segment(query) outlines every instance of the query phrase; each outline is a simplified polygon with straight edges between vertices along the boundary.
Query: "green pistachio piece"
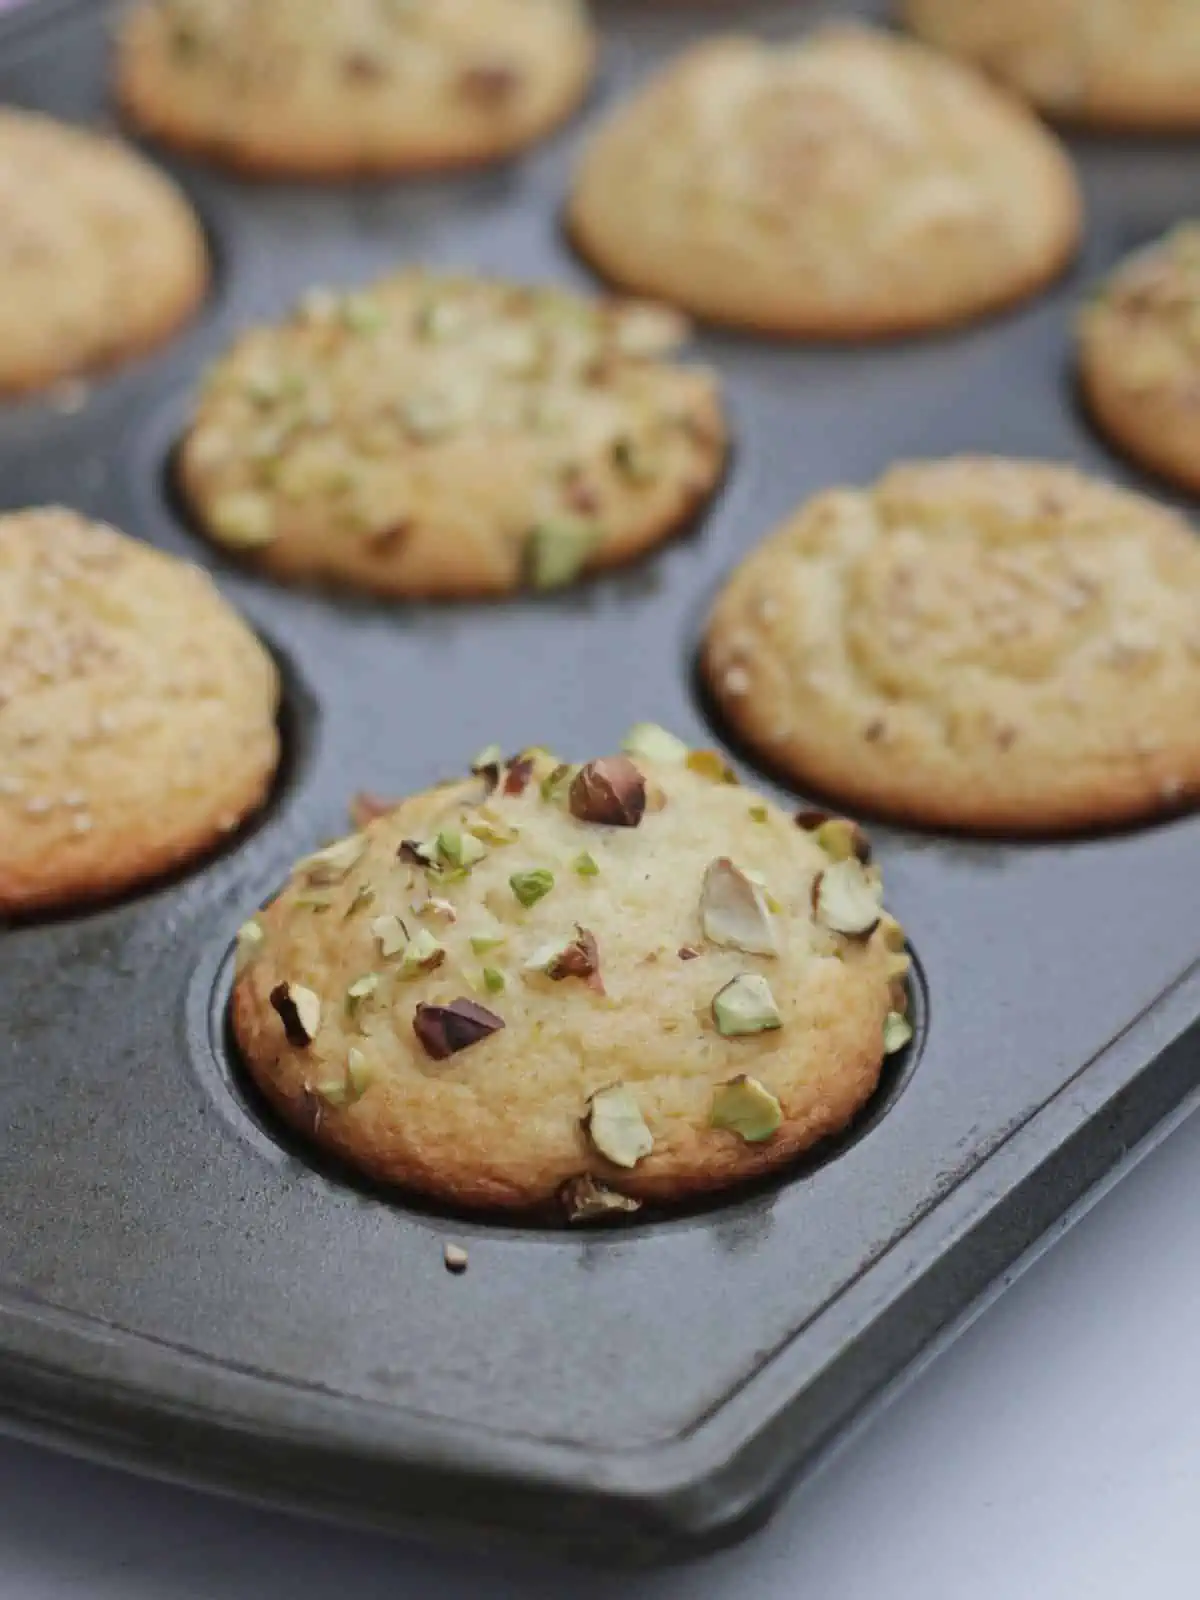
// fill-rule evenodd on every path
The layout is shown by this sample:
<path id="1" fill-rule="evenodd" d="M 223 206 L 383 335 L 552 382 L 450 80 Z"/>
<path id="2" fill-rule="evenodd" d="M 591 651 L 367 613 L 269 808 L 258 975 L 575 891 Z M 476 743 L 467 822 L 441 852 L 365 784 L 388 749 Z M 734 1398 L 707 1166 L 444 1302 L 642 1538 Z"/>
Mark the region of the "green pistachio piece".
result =
<path id="1" fill-rule="evenodd" d="M 471 773 L 479 773 L 491 767 L 499 767 L 503 762 L 503 751 L 499 744 L 493 743 L 480 750 L 470 764 Z"/>
<path id="2" fill-rule="evenodd" d="M 641 1208 L 641 1202 L 612 1190 L 595 1180 L 587 1173 L 568 1182 L 560 1192 L 560 1198 L 568 1223 L 584 1223 L 608 1218 L 618 1214 L 634 1213 Z"/>
<path id="3" fill-rule="evenodd" d="M 351 984 L 346 991 L 345 1008 L 348 1015 L 352 1017 L 356 1016 L 364 1005 L 368 1002 L 378 989 L 380 980 L 378 974 L 372 972 L 364 975 Z"/>
<path id="4" fill-rule="evenodd" d="M 513 893 L 522 906 L 529 908 L 547 895 L 554 887 L 554 876 L 548 869 L 531 869 L 512 874 L 508 880 Z"/>
<path id="5" fill-rule="evenodd" d="M 575 520 L 559 519 L 538 524 L 529 534 L 526 546 L 526 561 L 528 580 L 535 589 L 551 590 L 571 583 L 578 577 L 603 534 L 596 525 Z"/>
<path id="6" fill-rule="evenodd" d="M 352 1100 L 360 1099 L 375 1079 L 375 1073 L 362 1051 L 355 1047 L 351 1047 L 348 1053 L 347 1070 L 347 1079 Z"/>
<path id="7" fill-rule="evenodd" d="M 751 875 L 737 867 L 729 858 L 721 857 L 711 862 L 706 870 L 701 892 L 700 909 L 701 924 L 706 939 L 715 944 L 752 954 L 774 956 L 778 954 L 778 945 L 773 922 L 764 892 Z"/>
<path id="8" fill-rule="evenodd" d="M 563 796 L 576 770 L 570 763 L 558 763 L 541 781 L 539 787 L 541 798 L 550 804 Z"/>
<path id="9" fill-rule="evenodd" d="M 719 1033 L 725 1037 L 747 1036 L 782 1028 L 782 1018 L 767 980 L 759 974 L 743 974 L 734 979 L 717 993 L 712 1002 L 712 1012 Z"/>
<path id="10" fill-rule="evenodd" d="M 262 951 L 266 942 L 266 936 L 261 924 L 254 920 L 249 920 L 240 927 L 236 936 L 235 969 L 239 973 L 245 970 Z"/>
<path id="11" fill-rule="evenodd" d="M 888 1014 L 883 1026 L 883 1047 L 886 1056 L 903 1050 L 913 1038 L 913 1027 L 906 1017 L 897 1010 Z"/>
<path id="12" fill-rule="evenodd" d="M 408 979 L 435 968 L 445 960 L 446 948 L 425 928 L 421 927 L 416 930 L 403 951 L 399 973 L 401 979 Z"/>
<path id="13" fill-rule="evenodd" d="M 328 910 L 332 903 L 331 897 L 328 893 L 313 891 L 298 892 L 294 897 L 293 904 L 298 909 L 304 909 L 316 913 L 320 913 Z"/>
<path id="14" fill-rule="evenodd" d="M 732 768 L 719 752 L 708 749 L 690 750 L 686 759 L 688 769 L 715 782 L 736 785 L 740 782 Z"/>
<path id="15" fill-rule="evenodd" d="M 870 849 L 862 829 L 849 818 L 832 818 L 817 826 L 814 836 L 818 844 L 835 862 L 854 858 L 864 863 L 869 859 Z"/>
<path id="16" fill-rule="evenodd" d="M 369 884 L 362 884 L 357 890 L 345 914 L 347 918 L 372 904 L 375 898 L 375 889 Z"/>
<path id="17" fill-rule="evenodd" d="M 590 1097 L 585 1118 L 585 1127 L 591 1141 L 599 1153 L 618 1167 L 631 1169 L 652 1151 L 654 1142 L 634 1095 L 621 1083 L 597 1092 Z"/>
<path id="18" fill-rule="evenodd" d="M 483 954 L 504 945 L 507 937 L 503 935 L 473 935 L 469 940 L 472 950 L 477 954 Z"/>
<path id="19" fill-rule="evenodd" d="M 483 978 L 486 991 L 493 994 L 502 992 L 506 986 L 506 979 L 502 970 L 488 966 L 483 968 Z"/>
<path id="20" fill-rule="evenodd" d="M 645 444 L 628 436 L 622 436 L 614 441 L 611 454 L 614 468 L 620 476 L 632 485 L 643 486 L 654 482 L 659 474 L 654 456 Z"/>
<path id="21" fill-rule="evenodd" d="M 398 916 L 391 914 L 385 914 L 374 919 L 370 925 L 372 934 L 378 942 L 381 953 L 386 959 L 400 954 L 407 947 L 409 940 L 408 932 Z"/>
<path id="22" fill-rule="evenodd" d="M 882 890 L 877 877 L 871 874 L 856 857 L 834 862 L 817 876 L 813 891 L 814 910 L 818 922 L 835 932 L 851 937 L 865 937 L 878 925 L 882 912 Z"/>
<path id="23" fill-rule="evenodd" d="M 749 814 L 752 820 L 758 823 L 766 823 L 769 818 L 769 814 L 767 806 L 763 805 L 754 805 L 749 808 Z"/>
<path id="24" fill-rule="evenodd" d="M 264 546 L 272 542 L 276 536 L 274 508 L 269 496 L 253 491 L 230 491 L 218 497 L 211 506 L 208 518 L 212 533 L 222 543 L 230 548 L 247 550 Z"/>
<path id="25" fill-rule="evenodd" d="M 299 868 L 311 885 L 330 885 L 341 881 L 359 861 L 367 848 L 367 839 L 360 833 L 347 837 L 311 855 L 301 862 Z"/>
<path id="26" fill-rule="evenodd" d="M 575 872 L 581 877 L 588 878 L 598 876 L 600 872 L 600 867 L 592 855 L 585 851 L 576 856 L 572 864 Z"/>
<path id="27" fill-rule="evenodd" d="M 486 844 L 499 847 L 515 842 L 519 835 L 519 830 L 505 821 L 500 815 L 490 808 L 481 805 L 466 824 L 466 831 L 475 838 Z"/>
<path id="28" fill-rule="evenodd" d="M 756 1079 L 743 1074 L 715 1088 L 709 1120 L 713 1127 L 731 1131 L 748 1143 L 762 1142 L 772 1137 L 782 1124 L 782 1111 L 779 1101 Z"/>
<path id="29" fill-rule="evenodd" d="M 620 743 L 622 750 L 632 756 L 666 764 L 682 764 L 687 762 L 689 751 L 688 746 L 669 731 L 654 723 L 644 722 L 633 725 Z"/>
<path id="30" fill-rule="evenodd" d="M 440 856 L 453 867 L 468 868 L 484 858 L 486 854 L 486 846 L 472 834 L 450 829 L 440 831 L 437 837 L 437 848 Z"/>

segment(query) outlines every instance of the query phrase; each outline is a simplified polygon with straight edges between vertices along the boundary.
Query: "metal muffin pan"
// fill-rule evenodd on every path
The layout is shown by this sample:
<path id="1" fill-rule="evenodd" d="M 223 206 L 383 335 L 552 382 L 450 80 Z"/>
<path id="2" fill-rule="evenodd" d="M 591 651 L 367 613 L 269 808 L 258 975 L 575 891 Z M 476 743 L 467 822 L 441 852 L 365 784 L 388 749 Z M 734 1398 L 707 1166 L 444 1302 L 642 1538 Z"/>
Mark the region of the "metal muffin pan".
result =
<path id="1" fill-rule="evenodd" d="M 161 1475 L 339 1518 L 451 1537 L 522 1535 L 588 1559 L 653 1560 L 699 1552 L 740 1538 L 1069 1215 L 1194 1104 L 1200 1073 L 1200 931 L 1193 906 L 1200 818 L 1064 844 L 973 843 L 876 828 L 890 899 L 920 958 L 920 1037 L 853 1135 L 783 1180 L 681 1218 L 610 1232 L 564 1232 L 451 1218 L 356 1185 L 282 1136 L 238 1077 L 222 1021 L 231 934 L 303 852 L 343 827 L 350 789 L 403 793 L 454 770 L 481 744 L 543 741 L 579 758 L 611 747 L 631 721 L 652 717 L 698 743 L 712 740 L 692 670 L 703 612 L 721 575 L 799 499 L 832 482 L 869 481 L 894 458 L 974 449 L 1065 458 L 1125 478 L 1077 415 L 1069 371 L 1069 321 L 1082 290 L 1125 250 L 1188 211 L 1200 146 L 1093 139 L 1075 144 L 1090 203 L 1082 263 L 1050 293 L 998 321 L 942 337 L 866 349 L 812 349 L 705 334 L 697 348 L 724 372 L 738 449 L 723 492 L 692 535 L 628 572 L 557 597 L 494 605 L 399 607 L 273 586 L 222 560 L 189 531 L 170 494 L 170 453 L 202 366 L 241 325 L 276 314 L 313 282 L 359 282 L 406 260 L 589 283 L 559 233 L 559 207 L 580 135 L 630 84 L 704 29 L 744 25 L 781 33 L 840 8 L 732 0 L 690 4 L 597 0 L 606 46 L 600 87 L 574 127 L 520 162 L 479 175 L 345 188 L 250 186 L 170 160 L 211 229 L 219 272 L 201 319 L 167 351 L 95 383 L 78 412 L 40 402 L 0 407 L 0 502 L 66 502 L 208 567 L 286 663 L 288 755 L 271 806 L 218 857 L 121 905 L 0 933 L 0 1413 L 12 1429 Z M 44 0 L 0 24 L 0 98 L 89 123 L 106 120 L 106 8 L 80 0 Z M 468 1245 L 470 1272 L 451 1278 L 441 1260 L 447 1238 Z"/>

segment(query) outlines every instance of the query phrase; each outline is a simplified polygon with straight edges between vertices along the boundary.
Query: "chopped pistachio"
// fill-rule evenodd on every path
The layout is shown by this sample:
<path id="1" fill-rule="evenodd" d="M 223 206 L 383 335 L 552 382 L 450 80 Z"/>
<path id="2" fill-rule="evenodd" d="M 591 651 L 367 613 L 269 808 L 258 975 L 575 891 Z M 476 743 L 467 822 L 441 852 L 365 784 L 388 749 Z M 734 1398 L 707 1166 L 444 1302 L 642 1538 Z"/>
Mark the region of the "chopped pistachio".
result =
<path id="1" fill-rule="evenodd" d="M 436 841 L 430 842 L 413 839 L 403 839 L 398 850 L 398 858 L 404 862 L 429 868 L 437 864 L 438 853 Z"/>
<path id="2" fill-rule="evenodd" d="M 345 914 L 347 918 L 372 904 L 375 898 L 375 890 L 368 882 L 359 886 Z"/>
<path id="3" fill-rule="evenodd" d="M 749 874 L 738 868 L 729 858 L 721 857 L 710 863 L 704 875 L 700 904 L 701 925 L 705 936 L 712 943 L 751 954 L 774 956 L 778 954 L 778 945 L 771 916 L 762 890 Z"/>
<path id="4" fill-rule="evenodd" d="M 364 975 L 352 983 L 346 991 L 345 1008 L 348 1015 L 355 1016 L 378 989 L 380 980 L 378 974 L 372 972 Z"/>
<path id="5" fill-rule="evenodd" d="M 319 1030 L 321 1015 L 321 1002 L 316 993 L 306 987 L 284 981 L 271 990 L 270 1003 L 280 1017 L 289 1043 L 300 1048 L 311 1043 Z"/>
<path id="6" fill-rule="evenodd" d="M 507 937 L 503 935 L 472 935 L 469 940 L 472 950 L 477 954 L 483 954 L 504 945 Z"/>
<path id="7" fill-rule="evenodd" d="M 560 1198 L 568 1223 L 583 1223 L 638 1211 L 641 1207 L 641 1202 L 609 1188 L 585 1173 L 565 1184 L 560 1192 Z"/>
<path id="8" fill-rule="evenodd" d="M 576 856 L 572 864 L 577 875 L 585 878 L 598 876 L 600 872 L 600 867 L 592 855 L 585 851 Z"/>
<path id="9" fill-rule="evenodd" d="M 833 863 L 816 877 L 813 889 L 813 904 L 817 920 L 832 931 L 853 937 L 865 937 L 876 927 L 882 914 L 881 888 L 855 856 Z"/>
<path id="10" fill-rule="evenodd" d="M 500 969 L 486 965 L 483 969 L 483 978 L 486 991 L 493 994 L 503 992 L 506 987 L 506 977 Z"/>
<path id="11" fill-rule="evenodd" d="M 371 924 L 371 932 L 377 941 L 383 956 L 389 958 L 400 954 L 406 947 L 409 941 L 408 931 L 399 917 L 393 914 L 385 914 L 374 919 Z"/>
<path id="12" fill-rule="evenodd" d="M 368 846 L 364 834 L 356 833 L 333 844 L 311 855 L 301 862 L 299 870 L 304 873 L 309 883 L 315 885 L 327 885 L 336 883 L 344 879 L 361 858 Z"/>
<path id="13" fill-rule="evenodd" d="M 596 1150 L 614 1164 L 626 1169 L 632 1169 L 652 1151 L 654 1142 L 636 1099 L 630 1090 L 620 1083 L 597 1092 L 590 1097 L 585 1118 L 585 1128 Z"/>
<path id="14" fill-rule="evenodd" d="M 886 1056 L 903 1050 L 912 1039 L 914 1031 L 912 1025 L 904 1015 L 897 1011 L 891 1011 L 885 1020 L 883 1030 L 883 1047 Z"/>
<path id="15" fill-rule="evenodd" d="M 480 806 L 475 813 L 465 824 L 466 830 L 475 838 L 486 844 L 499 847 L 515 842 L 519 835 L 519 830 L 505 821 L 498 813 L 485 806 Z"/>
<path id="16" fill-rule="evenodd" d="M 469 1258 L 467 1250 L 461 1246 L 449 1242 L 444 1245 L 443 1256 L 444 1264 L 447 1270 L 453 1274 L 460 1275 L 467 1271 L 469 1263 Z"/>
<path id="17" fill-rule="evenodd" d="M 327 911 L 333 902 L 329 894 L 317 891 L 304 891 L 296 894 L 293 900 L 294 906 L 298 909 L 310 910 L 316 913 Z"/>
<path id="18" fill-rule="evenodd" d="M 411 978 L 440 966 L 446 957 L 446 949 L 425 927 L 419 927 L 404 948 L 399 971 L 401 978 Z"/>
<path id="19" fill-rule="evenodd" d="M 319 1081 L 313 1087 L 314 1092 L 328 1105 L 339 1108 L 345 1106 L 349 1097 L 349 1089 L 347 1077 Z"/>
<path id="20" fill-rule="evenodd" d="M 752 820 L 758 823 L 767 823 L 769 816 L 768 806 L 764 805 L 752 805 L 749 809 L 749 814 Z"/>
<path id="21" fill-rule="evenodd" d="M 509 881 L 513 893 L 522 906 L 528 908 L 534 905 L 554 888 L 554 876 L 549 870 L 540 868 L 518 872 L 511 875 Z"/>
<path id="22" fill-rule="evenodd" d="M 239 929 L 236 938 L 235 967 L 238 973 L 243 972 L 262 951 L 266 942 L 266 936 L 261 924 L 252 919 L 243 924 Z"/>
<path id="23" fill-rule="evenodd" d="M 272 542 L 276 536 L 274 507 L 268 496 L 252 491 L 230 491 L 218 497 L 209 510 L 209 522 L 217 540 L 232 548 L 249 549 L 260 547 Z"/>
<path id="24" fill-rule="evenodd" d="M 835 862 L 854 858 L 865 864 L 870 859 L 870 847 L 863 830 L 849 818 L 829 818 L 818 825 L 814 835 L 817 843 Z"/>
<path id="25" fill-rule="evenodd" d="M 503 763 L 503 753 L 500 744 L 493 743 L 480 750 L 471 762 L 470 769 L 472 773 L 481 773 L 486 771 L 490 768 L 497 768 Z"/>
<path id="26" fill-rule="evenodd" d="M 584 979 L 589 987 L 600 993 L 605 992 L 600 973 L 600 959 L 598 943 L 590 930 L 577 925 L 574 937 L 551 942 L 538 947 L 524 964 L 526 971 L 543 973 L 555 981 L 576 978 Z"/>
<path id="27" fill-rule="evenodd" d="M 529 581 L 535 589 L 548 590 L 569 584 L 578 577 L 602 535 L 600 528 L 593 524 L 566 518 L 541 522 L 531 530 L 526 543 L 526 564 Z"/>
<path id="28" fill-rule="evenodd" d="M 759 974 L 742 974 L 723 987 L 712 1000 L 712 1013 L 719 1033 L 725 1037 L 738 1037 L 776 1030 L 782 1027 L 782 1018 L 767 980 Z"/>
<path id="29" fill-rule="evenodd" d="M 437 838 L 437 847 L 439 855 L 453 867 L 464 867 L 468 868 L 484 858 L 486 851 L 485 845 L 472 834 L 453 829 L 439 831 Z"/>
<path id="30" fill-rule="evenodd" d="M 782 1109 L 776 1097 L 757 1079 L 743 1074 L 714 1089 L 709 1123 L 714 1127 L 734 1132 L 746 1142 L 755 1143 L 768 1140 L 782 1124 Z"/>
<path id="31" fill-rule="evenodd" d="M 688 746 L 669 731 L 654 723 L 642 722 L 631 727 L 621 743 L 622 750 L 633 756 L 665 764 L 682 764 L 686 762 L 689 754 Z"/>
<path id="32" fill-rule="evenodd" d="M 541 781 L 539 788 L 542 800 L 552 804 L 559 797 L 573 775 L 575 769 L 568 763 L 559 763 Z"/>
<path id="33" fill-rule="evenodd" d="M 414 913 L 419 915 L 428 914 L 439 916 L 449 923 L 456 923 L 458 916 L 458 911 L 452 902 L 435 896 L 427 895 L 423 899 L 411 901 L 411 906 Z"/>
<path id="34" fill-rule="evenodd" d="M 356 1047 L 351 1047 L 348 1053 L 347 1070 L 347 1078 L 352 1100 L 360 1099 L 371 1085 L 375 1077 L 374 1069 L 370 1066 L 364 1053 Z"/>
<path id="35" fill-rule="evenodd" d="M 688 769 L 717 782 L 734 785 L 738 784 L 739 780 L 732 768 L 719 752 L 709 749 L 689 751 L 686 761 Z"/>

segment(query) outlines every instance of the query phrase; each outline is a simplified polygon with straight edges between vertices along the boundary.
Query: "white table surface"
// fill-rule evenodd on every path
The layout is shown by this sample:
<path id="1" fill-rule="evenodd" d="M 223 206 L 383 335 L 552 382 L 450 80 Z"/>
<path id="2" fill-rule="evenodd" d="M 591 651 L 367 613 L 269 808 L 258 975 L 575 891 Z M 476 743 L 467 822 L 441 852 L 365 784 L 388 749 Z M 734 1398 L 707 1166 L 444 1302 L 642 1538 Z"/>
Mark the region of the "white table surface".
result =
<path id="1" fill-rule="evenodd" d="M 769 1530 L 743 1547 L 690 1569 L 635 1575 L 582 1574 L 522 1558 L 466 1559 L 251 1510 L 77 1463 L 13 1443 L 0 1443 L 0 1600 L 378 1600 L 757 1600 L 1130 1600 L 1194 1600 L 1200 1589 L 1200 1121 L 1194 1116 L 1034 1267 L 817 1480 L 792 1499 Z"/>

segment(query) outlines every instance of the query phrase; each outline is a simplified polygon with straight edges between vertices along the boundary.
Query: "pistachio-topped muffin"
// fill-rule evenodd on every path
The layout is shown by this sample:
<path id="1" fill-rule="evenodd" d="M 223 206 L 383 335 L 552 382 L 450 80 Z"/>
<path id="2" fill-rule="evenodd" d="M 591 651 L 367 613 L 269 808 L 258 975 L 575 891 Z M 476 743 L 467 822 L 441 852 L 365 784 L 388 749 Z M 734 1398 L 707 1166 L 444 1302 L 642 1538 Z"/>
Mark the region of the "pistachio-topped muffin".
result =
<path id="1" fill-rule="evenodd" d="M 312 292 L 284 324 L 247 333 L 212 370 L 178 459 L 181 487 L 205 532 L 283 579 L 325 579 L 392 596 L 501 594 L 523 586 L 551 589 L 587 572 L 627 562 L 676 532 L 711 495 L 722 469 L 727 441 L 716 380 L 708 371 L 672 359 L 688 328 L 678 314 L 639 302 L 596 302 L 561 289 L 407 271 L 357 293 Z"/>
<path id="2" fill-rule="evenodd" d="M 1104 127 L 1164 131 L 1200 128 L 1200 9 L 1194 0 L 905 0 L 903 10 L 910 27 L 929 43 L 972 62 L 1056 118 Z"/>
<path id="3" fill-rule="evenodd" d="M 143 130 L 185 150 L 252 173 L 322 177 L 429 169 L 498 160 L 535 142 L 569 114 L 582 99 L 593 69 L 594 42 L 582 0 L 140 0 L 123 23 L 118 50 L 118 95 L 128 116 Z"/>
<path id="4" fill-rule="evenodd" d="M 830 490 L 805 505 L 740 565 L 719 597 L 708 625 L 703 665 L 712 693 L 732 727 L 778 771 L 844 802 L 939 828 L 1032 834 L 1148 819 L 1200 799 L 1200 541 L 1174 511 L 1059 464 L 967 457 L 893 467 L 874 487 Z"/>
<path id="5" fill-rule="evenodd" d="M 961 66 L 917 45 L 871 29 L 836 25 L 786 46 L 740 37 L 712 38 L 691 48 L 613 115 L 584 152 L 570 204 L 570 225 L 581 250 L 606 278 L 633 292 L 654 295 L 713 321 L 787 335 L 851 339 L 935 328 L 983 314 L 1032 294 L 1059 273 L 1077 248 L 1081 206 L 1070 162 L 1057 141 L 1028 111 Z"/>
<path id="6" fill-rule="evenodd" d="M 855 825 L 811 814 L 793 817 L 741 786 L 714 752 L 691 752 L 663 729 L 641 725 L 621 753 L 574 767 L 536 749 L 503 763 L 497 750 L 482 752 L 472 779 L 416 795 L 298 865 L 282 894 L 240 932 L 232 1015 L 237 1038 L 251 1074 L 289 1123 L 369 1176 L 446 1201 L 484 1209 L 553 1208 L 570 1221 L 630 1213 L 647 1201 L 665 1205 L 775 1170 L 846 1125 L 874 1091 L 886 1053 L 907 1044 L 904 935 L 882 908 L 882 880 Z"/>
<path id="7" fill-rule="evenodd" d="M 1079 318 L 1080 373 L 1084 395 L 1092 414 L 1116 446 L 1140 464 L 1195 493 L 1200 493 L 1200 225 L 1188 222 L 1122 263 Z"/>
<path id="8" fill-rule="evenodd" d="M 271 657 L 200 570 L 64 509 L 25 510 L 0 517 L 0 914 L 60 908 L 122 892 L 190 861 L 230 834 L 265 798 L 278 763 L 278 675 Z"/>
<path id="9" fill-rule="evenodd" d="M 0 108 L 0 394 L 36 389 L 67 376 L 114 364 L 162 343 L 188 320 L 203 297 L 208 279 L 207 253 L 199 221 L 176 186 L 132 149 L 91 132 L 34 113 Z"/>

